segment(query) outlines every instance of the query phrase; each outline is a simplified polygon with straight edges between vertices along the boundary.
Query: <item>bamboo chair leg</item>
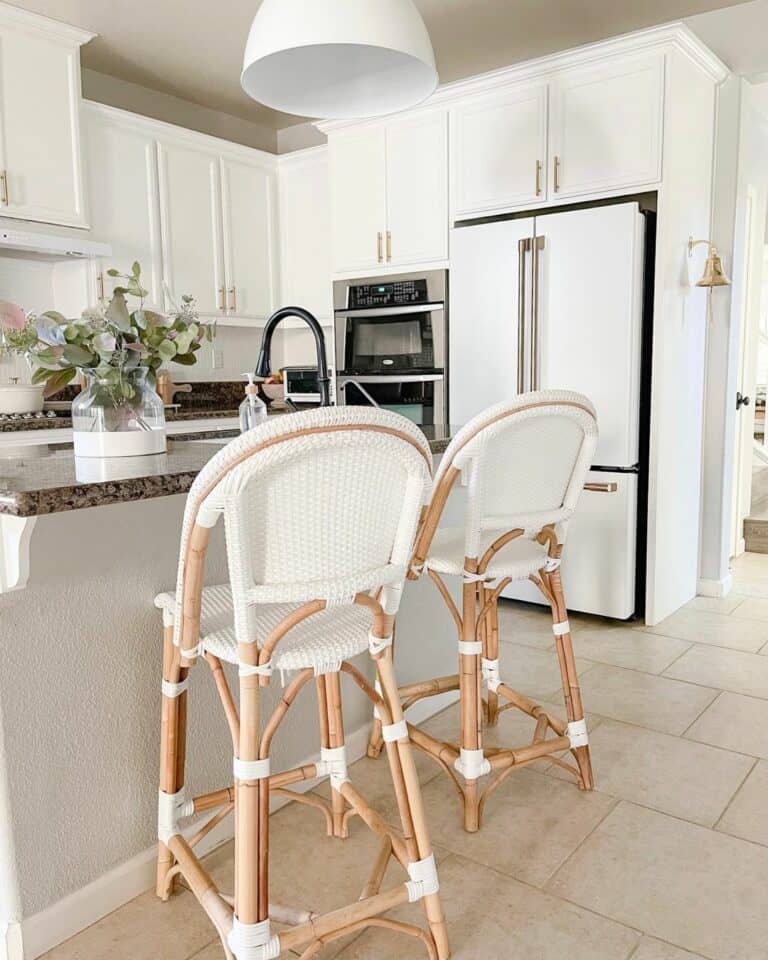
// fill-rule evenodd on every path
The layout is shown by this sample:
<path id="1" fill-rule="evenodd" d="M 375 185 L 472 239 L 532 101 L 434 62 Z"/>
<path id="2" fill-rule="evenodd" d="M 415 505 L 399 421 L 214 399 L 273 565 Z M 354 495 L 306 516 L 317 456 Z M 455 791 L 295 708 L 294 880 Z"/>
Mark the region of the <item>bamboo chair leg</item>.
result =
<path id="1" fill-rule="evenodd" d="M 433 854 L 428 830 L 421 791 L 408 733 L 395 743 L 387 743 L 387 750 L 396 791 L 399 783 L 402 783 L 407 814 L 402 822 L 407 844 L 411 840 L 417 859 L 425 859 Z M 404 718 L 395 677 L 391 647 L 375 658 L 382 689 L 382 694 L 388 707 L 393 724 L 400 722 Z M 447 960 L 450 954 L 445 918 L 439 893 L 432 893 L 423 898 L 424 911 L 436 946 L 438 960 Z"/>
<path id="2" fill-rule="evenodd" d="M 459 654 L 460 696 L 460 747 L 464 750 L 473 751 L 482 750 L 482 726 L 481 671 L 480 656 Z M 463 607 L 462 640 L 468 642 L 475 642 L 478 601 L 478 592 L 483 587 L 477 583 L 465 582 L 463 588 Z M 478 832 L 480 825 L 480 795 L 478 779 L 465 779 L 463 784 L 464 800 L 464 829 L 468 832 Z M 467 560 L 465 563 L 468 571 L 476 567 L 476 562 Z"/>
<path id="3" fill-rule="evenodd" d="M 570 631 L 556 638 L 556 648 L 560 665 L 566 710 L 569 722 L 584 720 L 584 714 Z M 553 622 L 558 623 L 567 620 L 567 611 L 559 568 L 549 575 L 549 586 L 552 596 L 552 606 Z M 580 772 L 582 789 L 593 790 L 594 783 L 589 745 L 585 745 L 572 750 Z"/>
<path id="4" fill-rule="evenodd" d="M 498 606 L 498 598 L 492 605 L 485 620 L 484 638 L 485 658 L 491 660 L 497 660 L 499 655 Z M 489 689 L 487 693 L 487 726 L 492 727 L 497 725 L 499 714 L 499 698 L 497 692 Z M 484 590 L 483 603 L 487 602 L 489 591 Z"/>
<path id="5" fill-rule="evenodd" d="M 162 696 L 160 767 L 159 788 L 164 792 L 174 794 L 184 786 L 184 775 L 186 743 L 187 694 L 185 690 L 177 697 Z M 163 639 L 163 680 L 174 684 L 182 682 L 188 676 L 188 670 L 181 667 L 178 650 L 173 643 L 173 627 L 165 627 Z M 158 854 L 156 874 L 156 895 L 165 901 L 178 887 L 178 876 L 167 884 L 167 875 L 174 865 L 175 859 L 171 851 L 162 841 L 158 841 Z"/>
<path id="6" fill-rule="evenodd" d="M 345 743 L 341 697 L 340 676 L 338 672 L 325 675 L 326 698 L 328 722 L 328 741 L 327 746 L 333 748 L 343 747 Z M 331 787 L 331 804 L 333 824 L 333 835 L 338 838 L 348 838 L 347 820 L 344 815 L 346 808 L 346 801 L 340 792 Z"/>
<path id="7" fill-rule="evenodd" d="M 256 924 L 268 919 L 269 782 L 265 779 L 247 781 L 235 779 L 235 876 L 234 913 L 242 924 Z M 240 727 L 239 760 L 254 761 L 260 759 L 260 707 L 259 677 L 255 676 L 240 676 Z"/>

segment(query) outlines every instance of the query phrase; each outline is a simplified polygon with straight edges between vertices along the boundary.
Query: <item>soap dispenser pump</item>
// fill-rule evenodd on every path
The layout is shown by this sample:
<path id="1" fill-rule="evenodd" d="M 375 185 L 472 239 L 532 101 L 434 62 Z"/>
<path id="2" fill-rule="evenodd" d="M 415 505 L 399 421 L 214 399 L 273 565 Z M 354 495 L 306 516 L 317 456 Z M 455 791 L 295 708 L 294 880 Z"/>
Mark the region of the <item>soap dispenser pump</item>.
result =
<path id="1" fill-rule="evenodd" d="M 254 374 L 247 372 L 248 383 L 245 389 L 246 396 L 239 408 L 239 418 L 241 434 L 258 426 L 267 420 L 267 409 L 265 404 L 258 395 L 258 386 L 254 381 Z"/>

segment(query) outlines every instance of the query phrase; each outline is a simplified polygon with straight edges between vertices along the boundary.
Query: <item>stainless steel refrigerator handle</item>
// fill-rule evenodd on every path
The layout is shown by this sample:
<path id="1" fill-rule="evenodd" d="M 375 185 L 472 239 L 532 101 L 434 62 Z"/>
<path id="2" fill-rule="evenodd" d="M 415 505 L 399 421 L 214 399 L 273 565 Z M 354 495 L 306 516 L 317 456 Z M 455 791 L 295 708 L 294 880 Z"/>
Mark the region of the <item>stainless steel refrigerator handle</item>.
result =
<path id="1" fill-rule="evenodd" d="M 518 242 L 518 252 L 519 256 L 518 269 L 518 355 L 517 388 L 518 395 L 525 392 L 525 318 L 526 296 L 526 255 L 531 245 L 531 238 L 521 238 Z"/>
<path id="2" fill-rule="evenodd" d="M 360 393 L 370 401 L 371 405 L 378 408 L 379 404 L 374 399 L 371 395 L 359 382 L 351 380 L 346 380 L 340 384 L 340 389 L 344 390 L 351 385 L 356 387 Z"/>
<path id="3" fill-rule="evenodd" d="M 532 291 L 531 295 L 532 307 L 531 334 L 531 389 L 536 391 L 539 387 L 539 372 L 538 368 L 539 360 L 539 346 L 538 342 L 539 338 L 538 324 L 539 318 L 539 261 L 540 251 L 545 247 L 545 236 L 536 236 L 532 242 Z"/>

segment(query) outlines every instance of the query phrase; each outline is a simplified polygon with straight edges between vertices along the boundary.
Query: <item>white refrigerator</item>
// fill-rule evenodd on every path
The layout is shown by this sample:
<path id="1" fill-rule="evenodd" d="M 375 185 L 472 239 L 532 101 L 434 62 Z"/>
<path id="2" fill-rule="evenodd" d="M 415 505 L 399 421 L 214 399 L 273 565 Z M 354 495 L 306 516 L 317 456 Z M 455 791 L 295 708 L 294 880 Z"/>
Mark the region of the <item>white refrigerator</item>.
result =
<path id="1" fill-rule="evenodd" d="M 636 202 L 610 205 L 458 227 L 452 230 L 450 285 L 449 396 L 450 422 L 459 426 L 490 405 L 534 389 L 568 389 L 586 394 L 596 406 L 600 437 L 593 468 L 569 529 L 562 570 L 566 601 L 570 609 L 624 620 L 635 614 L 638 553 L 638 493 L 640 450 L 642 320 L 643 316 L 645 218 Z M 504 596 L 542 603 L 542 597 L 531 583 L 509 587 Z"/>

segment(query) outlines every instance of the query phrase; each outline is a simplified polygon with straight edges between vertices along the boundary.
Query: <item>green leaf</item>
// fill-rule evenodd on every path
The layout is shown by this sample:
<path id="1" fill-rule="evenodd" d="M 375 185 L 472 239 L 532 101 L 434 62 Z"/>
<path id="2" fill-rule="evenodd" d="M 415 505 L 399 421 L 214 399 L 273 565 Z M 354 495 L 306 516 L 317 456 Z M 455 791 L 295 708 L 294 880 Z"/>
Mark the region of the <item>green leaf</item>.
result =
<path id="1" fill-rule="evenodd" d="M 143 310 L 144 319 L 147 327 L 148 328 L 159 326 L 163 326 L 165 323 L 165 318 L 162 314 L 149 310 Z"/>
<path id="2" fill-rule="evenodd" d="M 132 268 L 132 272 L 134 277 L 138 279 L 141 273 L 141 267 L 139 261 L 134 261 Z"/>
<path id="3" fill-rule="evenodd" d="M 166 361 L 173 359 L 176 355 L 177 351 L 176 346 L 172 340 L 164 339 L 159 345 L 157 349 L 161 358 Z"/>
<path id="4" fill-rule="evenodd" d="M 148 291 L 142 287 L 135 278 L 131 278 L 128 282 L 128 293 L 133 296 L 141 298 L 148 295 Z"/>
<path id="5" fill-rule="evenodd" d="M 129 331 L 131 328 L 130 315 L 126 303 L 124 295 L 116 289 L 108 307 L 106 311 L 106 317 L 116 328 L 122 331 Z"/>
<path id="6" fill-rule="evenodd" d="M 111 268 L 107 270 L 107 275 L 114 278 L 118 277 L 123 275 L 115 268 Z"/>
<path id="7" fill-rule="evenodd" d="M 196 364 L 197 360 L 196 356 L 192 353 L 184 353 L 186 354 L 177 355 L 172 358 L 173 362 L 177 363 L 181 365 L 188 365 L 188 366 Z"/>
<path id="8" fill-rule="evenodd" d="M 68 323 L 67 319 L 64 315 L 57 311 L 53 310 L 49 310 L 41 314 L 42 317 L 47 317 L 54 321 L 58 324 L 66 324 Z"/>
<path id="9" fill-rule="evenodd" d="M 48 395 L 61 389 L 71 382 L 77 374 L 77 370 L 73 367 L 67 367 L 50 375 L 46 380 L 47 386 Z"/>
<path id="10" fill-rule="evenodd" d="M 63 356 L 67 363 L 75 367 L 91 366 L 93 360 L 93 355 L 90 350 L 75 344 L 68 344 L 63 349 Z"/>

